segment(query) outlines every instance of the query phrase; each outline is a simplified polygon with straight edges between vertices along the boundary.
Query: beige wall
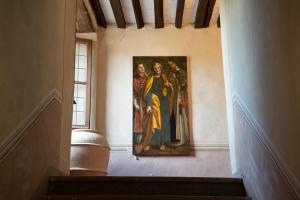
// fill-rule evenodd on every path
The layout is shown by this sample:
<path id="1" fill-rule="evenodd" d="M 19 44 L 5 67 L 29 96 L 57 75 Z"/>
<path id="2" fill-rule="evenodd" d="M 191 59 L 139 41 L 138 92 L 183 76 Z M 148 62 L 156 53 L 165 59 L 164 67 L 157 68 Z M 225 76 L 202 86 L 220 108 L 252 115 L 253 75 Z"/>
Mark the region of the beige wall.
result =
<path id="1" fill-rule="evenodd" d="M 168 26 L 163 29 L 156 29 L 149 27 L 137 30 L 135 26 L 131 26 L 125 29 L 120 29 L 113 27 L 109 27 L 100 33 L 98 37 L 98 60 L 99 64 L 98 69 L 97 109 L 96 122 L 97 128 L 107 134 L 108 140 L 112 146 L 122 147 L 131 145 L 132 139 L 132 56 L 188 56 L 189 94 L 191 108 L 190 123 L 193 143 L 198 145 L 219 146 L 223 146 L 228 143 L 226 119 L 225 98 L 221 51 L 220 38 L 220 29 L 214 26 L 207 29 L 195 29 L 191 26 L 186 26 L 181 29 L 177 29 L 173 26 Z"/>
<path id="2" fill-rule="evenodd" d="M 0 163 L 0 199 L 7 200 L 38 200 L 40 194 L 46 194 L 49 175 L 61 175 L 58 169 L 60 149 L 57 147 L 57 143 L 60 139 L 61 115 L 62 105 L 57 101 L 55 100 L 49 103 L 47 107 L 39 117 L 31 126 L 31 127 L 24 132 L 25 137 L 20 141 L 16 147 L 12 149 L 4 161 Z"/>
<path id="3" fill-rule="evenodd" d="M 245 119 L 237 119 L 240 114 L 235 111 L 229 110 L 235 119 L 235 123 L 231 132 L 232 148 L 239 147 L 235 152 L 237 167 L 244 175 L 245 179 L 252 188 L 251 193 L 254 199 L 279 199 L 280 195 L 272 197 L 268 196 L 272 193 L 279 193 L 284 191 L 274 191 L 278 184 L 286 184 L 296 192 L 300 198 L 300 168 L 299 145 L 300 137 L 299 133 L 300 127 L 300 82 L 298 76 L 300 72 L 299 64 L 300 52 L 300 15 L 298 10 L 300 2 L 296 0 L 287 1 L 273 0 L 254 0 L 250 1 L 244 0 L 227 0 L 221 2 L 221 12 L 223 52 L 224 58 L 225 77 L 226 81 L 228 106 L 232 108 L 233 101 L 237 103 L 244 113 Z M 262 153 L 256 146 L 261 144 L 266 151 L 265 157 L 269 155 L 271 159 L 258 155 Z M 241 133 L 241 131 L 248 133 L 254 133 L 258 143 L 250 143 L 252 135 Z M 247 145 L 239 145 L 243 140 L 243 135 L 250 140 Z M 286 178 L 276 182 L 282 172 Z M 253 156 L 253 160 L 245 155 L 248 153 Z M 275 171 L 281 167 L 280 174 Z M 243 125 L 244 121 L 252 126 Z M 234 135 L 234 129 L 239 130 Z M 274 185 L 271 189 L 270 183 Z M 270 190 L 261 189 L 265 187 Z"/>
<path id="4" fill-rule="evenodd" d="M 72 121 L 73 101 L 74 89 L 73 91 L 74 83 L 74 71 L 75 61 L 74 57 L 75 53 L 75 40 L 76 6 L 76 0 L 66 0 L 65 8 L 64 41 L 64 55 L 63 78 L 63 85 L 62 94 L 63 98 L 62 124 L 61 130 L 62 132 L 61 136 L 60 151 L 60 162 L 59 167 L 64 173 L 68 174 L 70 167 L 70 147 L 71 139 Z"/>
<path id="5" fill-rule="evenodd" d="M 108 170 L 108 176 L 162 176 L 166 177 L 170 176 L 181 177 L 232 177 L 229 154 L 228 150 L 202 150 L 196 150 L 192 158 L 187 156 L 155 157 L 139 157 L 138 160 L 133 157 L 131 151 L 111 151 L 110 156 Z"/>
<path id="6" fill-rule="evenodd" d="M 71 121 L 72 98 L 73 78 L 74 46 L 75 38 L 75 13 L 76 4 L 74 0 L 58 1 L 42 0 L 33 0 L 29 1 L 1 1 L 0 6 L 0 24 L 1 28 L 0 37 L 0 90 L 2 94 L 0 100 L 2 107 L 0 110 L 0 144 L 5 143 L 8 137 L 16 130 L 17 126 L 27 119 L 29 115 L 40 102 L 54 89 L 58 90 L 63 96 L 63 125 L 62 130 L 64 134 L 62 136 L 61 168 L 67 173 L 69 162 L 69 152 Z"/>
<path id="7" fill-rule="evenodd" d="M 64 25 L 65 1 L 57 0 L 34 0 L 26 1 L 11 0 L 9 1 L 0 1 L 0 25 L 1 29 L 0 34 L 0 88 L 1 94 L 0 125 L 1 129 L 0 134 L 0 142 L 11 133 L 18 124 L 20 124 L 42 99 L 54 88 L 62 92 L 63 75 L 64 35 Z"/>
<path id="8" fill-rule="evenodd" d="M 0 88 L 1 94 L 0 103 L 1 107 L 0 112 L 0 178 L 0 199 L 30 199 L 44 190 L 48 175 L 58 174 L 59 171 L 69 173 L 69 161 L 71 120 L 73 76 L 75 39 L 75 11 L 76 5 L 74 0 L 31 0 L 27 1 L 11 0 L 9 1 L 0 1 Z M 65 122 L 69 123 L 62 126 Z"/>

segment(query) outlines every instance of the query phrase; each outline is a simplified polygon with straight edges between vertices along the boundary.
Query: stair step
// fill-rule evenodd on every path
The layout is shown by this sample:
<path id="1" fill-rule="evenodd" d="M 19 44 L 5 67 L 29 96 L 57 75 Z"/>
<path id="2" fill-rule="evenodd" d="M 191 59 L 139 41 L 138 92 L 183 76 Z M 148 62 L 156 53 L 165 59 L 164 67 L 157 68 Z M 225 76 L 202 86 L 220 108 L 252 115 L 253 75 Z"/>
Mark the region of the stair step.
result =
<path id="1" fill-rule="evenodd" d="M 56 195 L 52 196 L 44 196 L 39 199 L 44 200 L 142 200 L 140 199 L 147 200 L 250 200 L 250 198 L 248 197 L 218 196 L 192 196 L 172 195 L 80 195 L 76 196 L 72 195 Z"/>
<path id="2" fill-rule="evenodd" d="M 139 195 L 169 195 L 171 194 L 176 196 L 180 195 L 189 196 L 241 196 L 246 196 L 242 180 L 237 178 L 205 178 L 183 177 L 71 177 L 67 176 L 63 177 L 50 177 L 48 191 L 48 195 L 104 195 L 108 194 L 121 195 L 128 195 L 132 194 Z"/>

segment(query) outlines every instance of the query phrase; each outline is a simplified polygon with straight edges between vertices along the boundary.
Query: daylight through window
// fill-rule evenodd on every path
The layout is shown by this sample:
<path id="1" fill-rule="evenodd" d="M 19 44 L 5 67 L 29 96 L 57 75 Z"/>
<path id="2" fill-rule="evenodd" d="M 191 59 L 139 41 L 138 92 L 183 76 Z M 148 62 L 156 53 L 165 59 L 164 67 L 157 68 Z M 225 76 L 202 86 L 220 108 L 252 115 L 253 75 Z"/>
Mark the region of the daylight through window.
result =
<path id="1" fill-rule="evenodd" d="M 74 90 L 73 119 L 73 127 L 82 128 L 80 127 L 89 128 L 89 121 L 90 89 L 90 52 L 90 41 L 78 40 L 76 43 L 75 66 Z"/>

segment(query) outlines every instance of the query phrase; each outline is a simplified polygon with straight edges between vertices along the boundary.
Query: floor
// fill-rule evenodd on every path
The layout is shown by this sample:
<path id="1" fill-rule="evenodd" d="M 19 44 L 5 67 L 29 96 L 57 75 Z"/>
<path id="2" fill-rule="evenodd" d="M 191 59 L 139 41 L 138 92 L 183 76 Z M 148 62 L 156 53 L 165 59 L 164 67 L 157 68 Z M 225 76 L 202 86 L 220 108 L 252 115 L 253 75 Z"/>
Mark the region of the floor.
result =
<path id="1" fill-rule="evenodd" d="M 172 156 L 168 157 L 164 156 L 156 157 L 138 157 L 133 156 L 131 151 L 111 151 L 109 164 L 108 169 L 108 176 L 170 176 L 193 177 L 231 177 L 231 171 L 229 154 L 229 150 L 195 150 L 194 156 Z"/>

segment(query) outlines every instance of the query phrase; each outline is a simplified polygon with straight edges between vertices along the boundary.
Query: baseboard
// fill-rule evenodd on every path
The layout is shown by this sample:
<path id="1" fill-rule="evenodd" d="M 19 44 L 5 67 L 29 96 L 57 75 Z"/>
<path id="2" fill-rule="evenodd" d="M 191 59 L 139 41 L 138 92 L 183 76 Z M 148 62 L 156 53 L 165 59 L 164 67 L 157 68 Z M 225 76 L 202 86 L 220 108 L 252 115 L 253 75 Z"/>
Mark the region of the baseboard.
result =
<path id="1" fill-rule="evenodd" d="M 126 143 L 122 144 L 111 143 L 109 144 L 111 151 L 132 151 L 132 144 L 124 144 Z"/>
<path id="2" fill-rule="evenodd" d="M 296 199 L 300 200 L 300 183 L 296 180 L 295 176 L 288 167 L 286 163 L 280 155 L 276 150 L 276 149 L 269 139 L 268 139 L 267 135 L 260 125 L 255 119 L 255 118 L 247 107 L 246 105 L 240 97 L 236 94 L 234 94 L 233 97 L 233 105 L 236 104 L 243 114 L 246 120 L 253 129 L 255 130 L 254 133 L 255 136 L 264 147 L 266 149 L 267 153 L 267 154 L 273 162 L 274 168 L 277 168 L 286 180 L 284 181 L 286 181 L 293 192 Z"/>
<path id="3" fill-rule="evenodd" d="M 31 125 L 37 120 L 42 113 L 46 110 L 47 106 L 51 104 L 51 102 L 56 101 L 60 103 L 61 105 L 62 101 L 62 96 L 61 94 L 58 90 L 54 89 L 50 91 L 50 92 L 32 111 L 4 140 L 0 142 L 0 163 L 2 163 L 8 155 L 17 145 L 24 137 L 26 132 Z"/>
<path id="4" fill-rule="evenodd" d="M 227 144 L 222 143 L 218 144 L 193 144 L 191 145 L 191 149 L 200 150 L 229 150 L 229 145 Z M 111 151 L 132 151 L 132 144 L 122 144 L 110 143 L 109 146 L 110 144 Z"/>

